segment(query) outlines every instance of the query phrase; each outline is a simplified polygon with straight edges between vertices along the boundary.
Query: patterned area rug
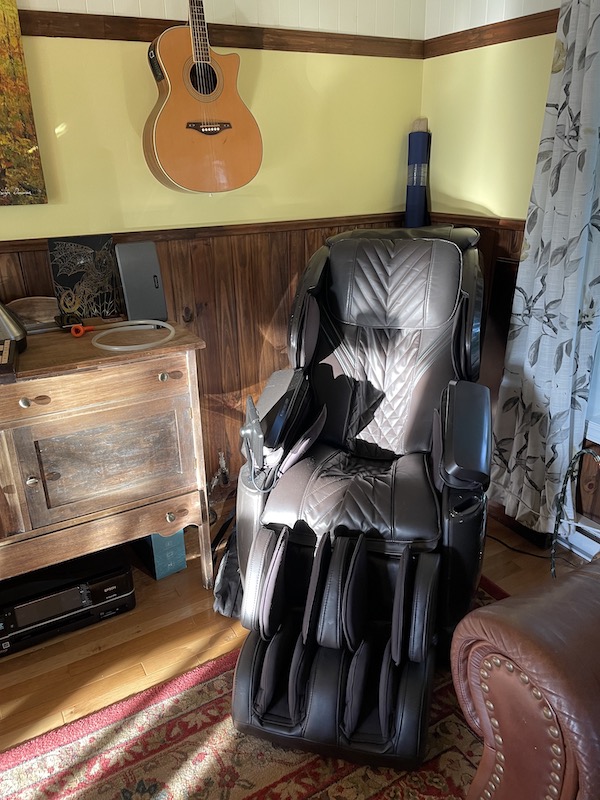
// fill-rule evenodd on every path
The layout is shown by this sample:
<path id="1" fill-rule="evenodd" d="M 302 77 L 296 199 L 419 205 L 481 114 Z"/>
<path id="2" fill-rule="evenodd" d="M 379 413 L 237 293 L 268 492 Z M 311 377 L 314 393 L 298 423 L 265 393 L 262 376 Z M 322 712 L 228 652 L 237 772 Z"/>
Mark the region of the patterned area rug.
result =
<path id="1" fill-rule="evenodd" d="M 0 754 L 0 800 L 65 800 L 75 798 L 90 800 L 243 800 L 261 798 L 275 800 L 302 800 L 312 798 L 343 800 L 381 799 L 396 800 L 464 799 L 483 749 L 462 718 L 448 671 L 438 671 L 434 692 L 427 757 L 420 770 L 408 772 L 382 767 L 360 766 L 341 760 L 284 749 L 234 731 L 229 712 L 234 669 L 237 651 L 195 669 L 174 680 L 154 688 Z M 488 603 L 499 597 L 495 587 L 479 590 L 479 603 Z"/>

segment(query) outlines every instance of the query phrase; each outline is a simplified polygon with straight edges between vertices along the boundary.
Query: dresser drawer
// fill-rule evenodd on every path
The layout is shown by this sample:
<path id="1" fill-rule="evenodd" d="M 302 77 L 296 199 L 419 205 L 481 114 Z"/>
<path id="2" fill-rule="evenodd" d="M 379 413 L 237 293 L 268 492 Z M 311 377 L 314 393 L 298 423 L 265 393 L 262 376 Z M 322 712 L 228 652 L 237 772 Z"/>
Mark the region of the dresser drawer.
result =
<path id="1" fill-rule="evenodd" d="M 41 415 L 75 411 L 109 404 L 124 403 L 137 399 L 154 397 L 158 399 L 176 396 L 188 391 L 189 378 L 186 355 L 182 352 L 162 358 L 149 359 L 142 362 L 101 367 L 91 370 L 69 373 L 54 377 L 18 381 L 17 383 L 3 386 L 0 398 L 0 418 L 3 424 L 26 421 Z"/>
<path id="2" fill-rule="evenodd" d="M 172 535 L 187 525 L 203 525 L 200 492 L 194 491 L 174 498 L 153 503 L 114 515 L 71 526 L 62 530 L 39 536 L 34 535 L 29 539 L 21 538 L 17 540 L 3 542 L 0 546 L 0 575 L 6 578 L 34 570 L 127 542 L 151 533 L 158 533 L 164 536 Z"/>

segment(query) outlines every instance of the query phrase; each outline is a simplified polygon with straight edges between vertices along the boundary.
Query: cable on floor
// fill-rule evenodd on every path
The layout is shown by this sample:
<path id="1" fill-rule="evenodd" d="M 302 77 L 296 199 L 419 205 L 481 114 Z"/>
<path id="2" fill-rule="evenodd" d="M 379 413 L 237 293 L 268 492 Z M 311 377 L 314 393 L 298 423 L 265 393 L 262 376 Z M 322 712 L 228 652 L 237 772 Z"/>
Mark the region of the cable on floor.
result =
<path id="1" fill-rule="evenodd" d="M 551 561 L 552 557 L 551 555 L 545 555 L 533 553 L 520 549 L 508 544 L 501 539 L 491 534 L 487 534 L 486 538 L 490 539 L 502 545 L 506 548 L 517 553 L 539 559 Z M 563 556 L 557 556 L 556 558 L 561 561 L 574 568 L 581 565 L 571 561 Z"/>

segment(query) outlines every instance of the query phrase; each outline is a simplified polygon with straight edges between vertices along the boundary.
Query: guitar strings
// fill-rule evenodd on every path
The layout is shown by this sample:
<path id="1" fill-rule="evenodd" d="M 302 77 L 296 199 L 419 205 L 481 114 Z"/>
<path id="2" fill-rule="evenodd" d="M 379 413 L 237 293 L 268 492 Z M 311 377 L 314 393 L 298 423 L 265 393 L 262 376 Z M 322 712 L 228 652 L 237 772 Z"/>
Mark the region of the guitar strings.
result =
<path id="1" fill-rule="evenodd" d="M 208 32 L 202 0 L 190 0 L 190 24 L 192 43 L 192 54 L 196 76 L 196 84 L 198 92 L 205 97 L 211 94 L 211 78 L 210 74 L 211 64 L 210 51 L 208 41 Z M 209 121 L 207 117 L 205 103 L 201 103 L 202 124 L 206 125 Z M 212 138 L 208 149 L 213 150 Z M 200 29 L 204 35 L 200 37 Z"/>
<path id="2" fill-rule="evenodd" d="M 190 33 L 192 41 L 192 56 L 194 63 L 194 68 L 196 75 L 196 90 L 204 95 L 205 91 L 204 77 L 200 65 L 202 55 L 201 51 L 200 42 L 197 31 L 197 26 L 203 23 L 202 17 L 196 3 L 190 1 Z"/>
<path id="3" fill-rule="evenodd" d="M 216 76 L 213 75 L 213 71 L 212 62 L 208 37 L 208 27 L 204 15 L 202 4 L 200 1 L 200 9 L 199 13 L 201 25 L 201 29 L 204 34 L 200 38 L 197 30 L 196 34 L 200 40 L 200 47 L 202 56 L 200 60 L 203 65 L 202 73 L 203 85 L 203 90 L 206 95 L 211 95 L 215 88 Z"/>

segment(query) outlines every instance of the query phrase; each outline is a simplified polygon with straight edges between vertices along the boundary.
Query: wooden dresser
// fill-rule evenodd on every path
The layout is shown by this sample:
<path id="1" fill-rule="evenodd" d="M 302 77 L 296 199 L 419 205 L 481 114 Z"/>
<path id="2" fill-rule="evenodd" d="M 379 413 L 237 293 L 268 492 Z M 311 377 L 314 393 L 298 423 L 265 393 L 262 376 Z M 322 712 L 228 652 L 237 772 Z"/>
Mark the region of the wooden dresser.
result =
<path id="1" fill-rule="evenodd" d="M 104 351 L 92 345 L 93 332 L 76 339 L 64 330 L 29 336 L 27 349 L 19 356 L 16 383 L 0 385 L 0 580 L 156 533 L 168 536 L 189 525 L 197 526 L 203 585 L 212 587 L 212 567 L 196 361 L 197 352 L 205 343 L 183 328 L 176 326 L 176 334 L 170 341 L 152 348 L 122 352 Z M 115 331 L 101 340 L 108 345 L 141 344 L 165 339 L 165 329 L 129 332 Z"/>

